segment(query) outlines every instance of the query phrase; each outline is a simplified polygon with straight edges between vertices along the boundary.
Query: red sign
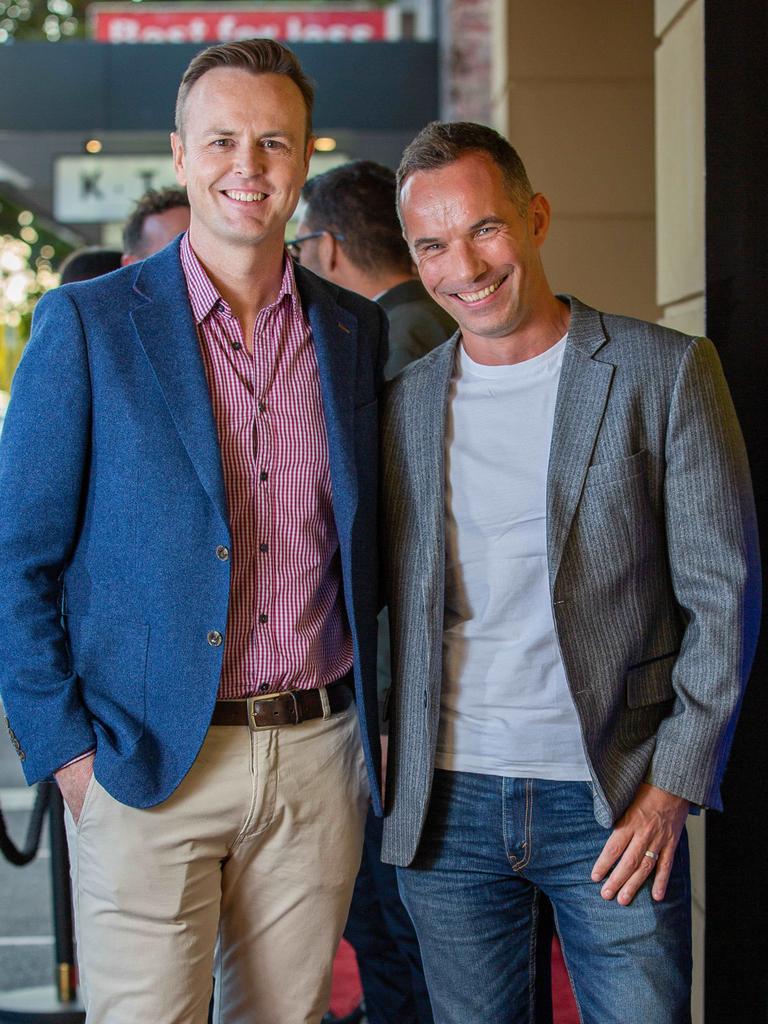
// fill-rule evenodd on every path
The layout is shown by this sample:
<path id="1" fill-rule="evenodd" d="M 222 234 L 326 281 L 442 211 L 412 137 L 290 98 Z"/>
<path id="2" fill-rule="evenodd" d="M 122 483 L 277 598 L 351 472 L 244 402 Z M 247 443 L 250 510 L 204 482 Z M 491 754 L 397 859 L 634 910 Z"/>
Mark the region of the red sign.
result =
<path id="1" fill-rule="evenodd" d="M 139 8 L 133 3 L 92 4 L 88 9 L 91 38 L 106 43 L 201 43 L 224 42 L 253 37 L 269 37 L 290 43 L 391 41 L 402 38 L 400 11 L 396 6 L 372 9 L 294 8 L 276 10 L 250 4 L 188 4 L 174 3 L 142 3 Z"/>

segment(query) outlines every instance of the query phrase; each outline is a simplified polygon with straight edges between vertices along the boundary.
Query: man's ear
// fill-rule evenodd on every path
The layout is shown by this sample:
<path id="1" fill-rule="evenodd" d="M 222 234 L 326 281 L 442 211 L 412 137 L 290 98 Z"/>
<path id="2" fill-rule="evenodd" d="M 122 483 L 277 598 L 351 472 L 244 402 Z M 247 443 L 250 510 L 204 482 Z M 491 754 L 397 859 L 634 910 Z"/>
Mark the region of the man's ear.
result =
<path id="1" fill-rule="evenodd" d="M 551 221 L 551 208 L 546 196 L 537 192 L 530 201 L 528 213 L 529 229 L 533 240 L 536 246 L 541 246 L 546 239 Z"/>
<path id="2" fill-rule="evenodd" d="M 170 132 L 170 140 L 172 152 L 174 169 L 177 181 L 182 187 L 186 187 L 187 181 L 185 171 L 185 158 L 184 145 L 181 137 L 176 131 Z"/>
<path id="3" fill-rule="evenodd" d="M 311 135 L 307 141 L 304 158 L 305 162 L 305 181 L 308 174 L 310 160 L 315 148 L 315 136 Z"/>
<path id="4" fill-rule="evenodd" d="M 336 270 L 338 263 L 338 254 L 337 241 L 330 232 L 325 231 L 318 240 L 318 258 L 323 272 L 323 276 L 328 277 Z"/>

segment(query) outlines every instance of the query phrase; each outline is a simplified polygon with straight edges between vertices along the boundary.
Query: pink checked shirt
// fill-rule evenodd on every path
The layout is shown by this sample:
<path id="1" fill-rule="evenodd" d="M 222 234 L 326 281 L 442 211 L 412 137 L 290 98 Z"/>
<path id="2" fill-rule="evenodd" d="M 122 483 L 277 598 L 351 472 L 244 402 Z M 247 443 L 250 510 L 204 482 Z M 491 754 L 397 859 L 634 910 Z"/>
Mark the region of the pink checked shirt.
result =
<path id="1" fill-rule="evenodd" d="M 218 698 L 229 699 L 293 688 L 308 688 L 326 685 L 343 676 L 352 666 L 352 644 L 342 600 L 341 566 L 333 511 L 327 441 L 316 358 L 309 325 L 302 311 L 291 260 L 287 258 L 278 300 L 260 311 L 255 325 L 253 357 L 247 353 L 240 324 L 211 282 L 184 235 L 181 245 L 181 257 L 217 427 L 229 511 L 232 549 L 219 555 L 231 561 L 230 599 Z"/>

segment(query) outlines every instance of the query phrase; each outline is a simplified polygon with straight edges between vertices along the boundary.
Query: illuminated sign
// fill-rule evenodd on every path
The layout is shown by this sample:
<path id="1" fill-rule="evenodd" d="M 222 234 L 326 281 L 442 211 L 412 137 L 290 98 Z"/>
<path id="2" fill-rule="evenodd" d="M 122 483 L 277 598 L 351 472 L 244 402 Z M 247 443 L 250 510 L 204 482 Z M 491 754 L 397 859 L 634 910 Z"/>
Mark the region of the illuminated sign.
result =
<path id="1" fill-rule="evenodd" d="M 147 189 L 177 186 L 171 155 L 100 155 L 94 156 L 61 156 L 56 158 L 54 168 L 54 217 L 61 223 L 103 223 L 123 221 L 129 216 L 135 203 Z M 339 150 L 332 153 L 316 153 L 312 156 L 309 174 L 313 176 L 347 161 L 349 157 Z"/>
<path id="2" fill-rule="evenodd" d="M 398 6 L 366 9 L 298 6 L 276 9 L 260 4 L 151 3 L 133 3 L 92 4 L 88 9 L 90 35 L 96 41 L 106 43 L 201 43 L 225 42 L 254 37 L 268 37 L 289 43 L 394 41 L 403 38 L 404 14 Z"/>
<path id="3" fill-rule="evenodd" d="M 54 174 L 54 217 L 62 223 L 96 223 L 123 220 L 129 215 L 136 200 L 149 188 L 159 188 L 177 184 L 170 155 L 166 156 L 64 156 L 56 159 Z"/>

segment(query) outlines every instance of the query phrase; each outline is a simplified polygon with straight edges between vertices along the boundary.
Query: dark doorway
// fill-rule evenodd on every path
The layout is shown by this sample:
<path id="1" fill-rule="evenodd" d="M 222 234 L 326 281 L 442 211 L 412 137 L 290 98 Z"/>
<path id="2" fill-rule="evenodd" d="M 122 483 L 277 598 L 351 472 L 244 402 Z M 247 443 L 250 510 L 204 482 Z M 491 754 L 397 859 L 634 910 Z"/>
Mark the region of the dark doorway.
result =
<path id="1" fill-rule="evenodd" d="M 706 278 L 707 330 L 719 349 L 747 441 L 762 532 L 763 566 L 768 535 L 768 334 L 766 327 L 766 297 L 768 293 L 768 137 L 765 60 L 768 49 L 768 6 L 764 0 L 705 0 L 706 101 Z M 762 638 L 740 720 L 724 786 L 725 813 L 707 816 L 705 1003 L 707 1024 L 765 1024 L 768 1020 L 768 826 L 766 822 L 766 791 L 768 787 L 768 633 L 764 616 Z"/>

